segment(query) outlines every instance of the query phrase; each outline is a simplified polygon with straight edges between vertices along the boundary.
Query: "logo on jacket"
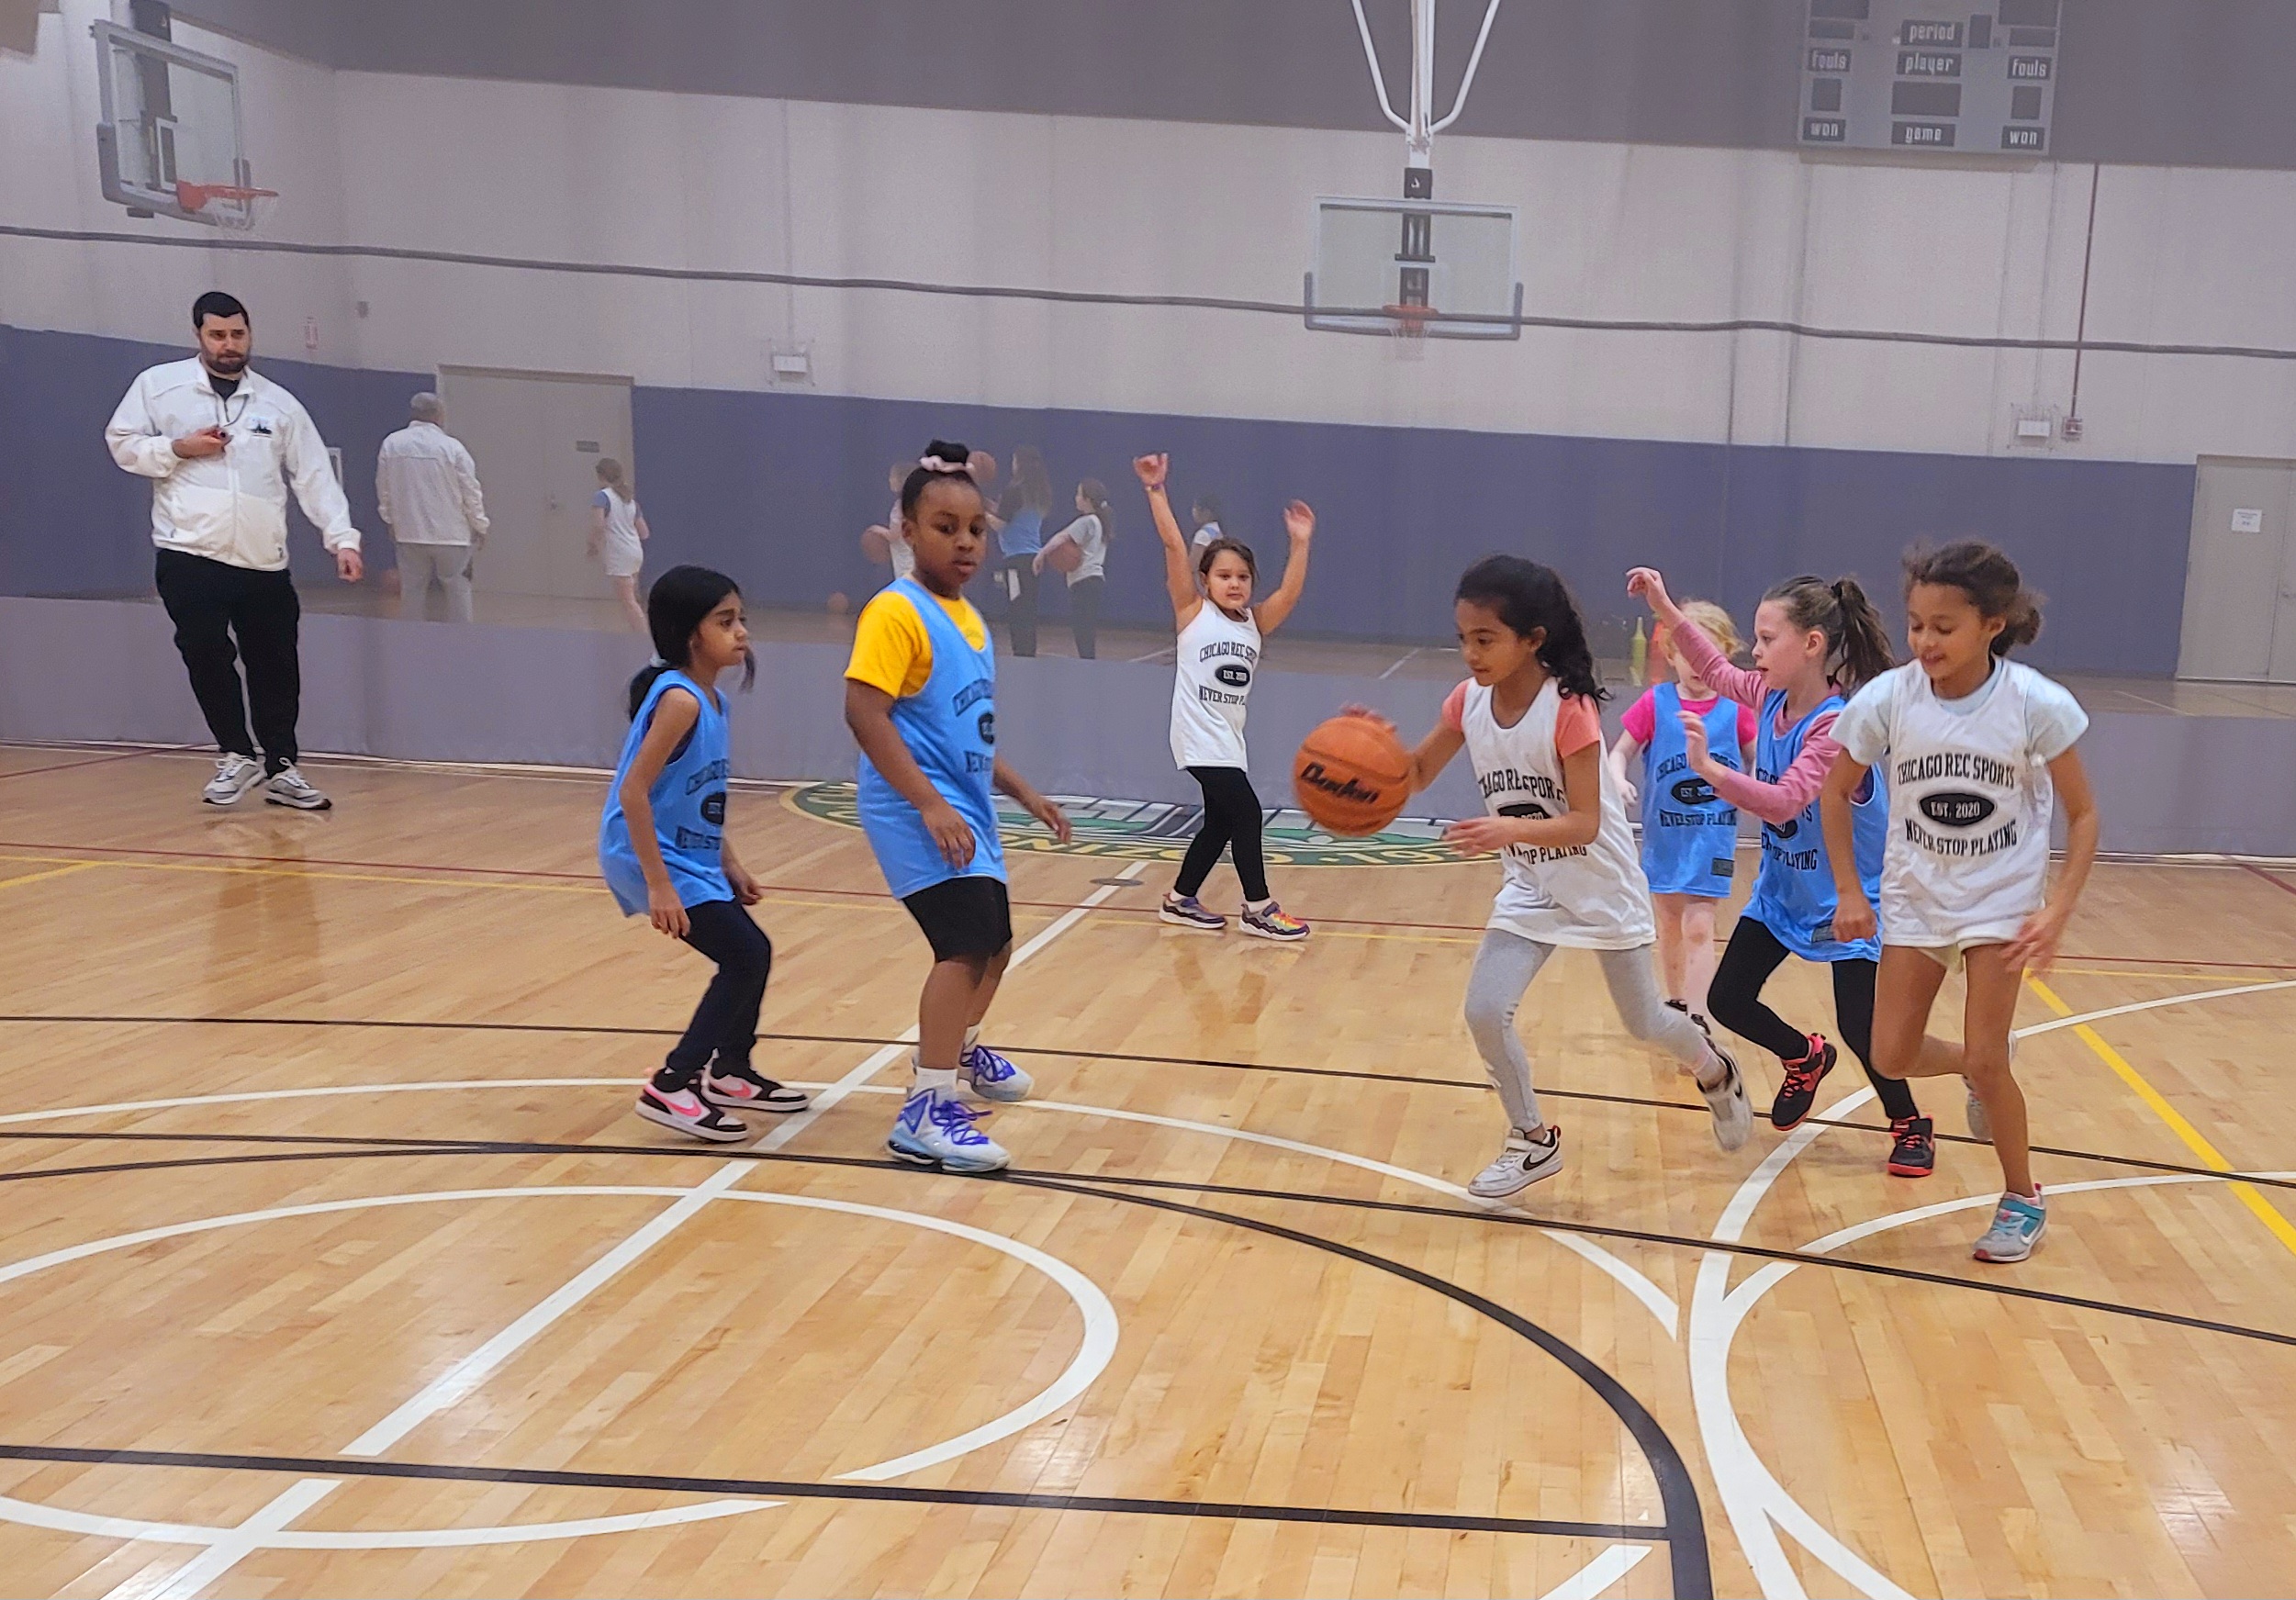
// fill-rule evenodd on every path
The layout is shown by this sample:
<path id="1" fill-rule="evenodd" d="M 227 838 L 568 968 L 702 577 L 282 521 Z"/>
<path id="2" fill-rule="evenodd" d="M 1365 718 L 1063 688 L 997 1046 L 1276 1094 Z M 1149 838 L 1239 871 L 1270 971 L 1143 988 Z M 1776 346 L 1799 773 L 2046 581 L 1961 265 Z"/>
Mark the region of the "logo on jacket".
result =
<path id="1" fill-rule="evenodd" d="M 1969 827 L 1982 822 L 1993 815 L 1998 808 L 1995 800 L 1974 792 L 1948 790 L 1924 795 L 1918 801 L 1919 810 L 1932 822 L 1943 826 Z"/>
<path id="2" fill-rule="evenodd" d="M 726 792 L 720 789 L 705 797 L 699 810 L 703 819 L 714 826 L 723 826 L 726 811 Z"/>
<path id="3" fill-rule="evenodd" d="M 992 709 L 980 712 L 977 723 L 978 740 L 984 745 L 993 746 L 995 740 L 995 716 Z"/>
<path id="4" fill-rule="evenodd" d="M 1230 662 L 1221 665 L 1215 669 L 1214 676 L 1219 682 L 1231 688 L 1243 688 L 1251 682 L 1250 669 L 1242 664 Z"/>
<path id="5" fill-rule="evenodd" d="M 1549 819 L 1551 814 L 1542 804 L 1535 801 L 1523 801 L 1505 804 L 1499 806 L 1497 815 L 1506 818 L 1526 818 L 1542 820 Z"/>
<path id="6" fill-rule="evenodd" d="M 1687 810 L 1700 809 L 1714 802 L 1718 797 L 1711 787 L 1703 778 L 1692 777 L 1677 781 L 1669 791 L 1676 804 Z"/>

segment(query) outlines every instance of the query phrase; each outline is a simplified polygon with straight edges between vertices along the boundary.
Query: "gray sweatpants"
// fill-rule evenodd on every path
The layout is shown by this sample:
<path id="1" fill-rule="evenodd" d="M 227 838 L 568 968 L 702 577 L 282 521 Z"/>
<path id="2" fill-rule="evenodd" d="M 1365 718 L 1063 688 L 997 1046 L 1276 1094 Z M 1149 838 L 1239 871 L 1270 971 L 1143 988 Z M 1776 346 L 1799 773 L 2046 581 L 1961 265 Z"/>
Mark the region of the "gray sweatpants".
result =
<path id="1" fill-rule="evenodd" d="M 474 620 L 472 576 L 473 550 L 467 545 L 426 544 L 408 543 L 398 545 L 402 602 L 408 615 L 420 621 L 426 613 L 428 590 L 434 577 L 444 592 L 448 620 L 467 624 Z"/>
<path id="2" fill-rule="evenodd" d="M 1464 1013 L 1470 1032 L 1505 1105 L 1512 1127 L 1529 1132 L 1543 1125 L 1529 1058 L 1514 1024 L 1521 998 L 1557 947 L 1495 928 L 1486 930 L 1475 957 L 1467 988 Z M 1651 1043 L 1678 1061 L 1696 1066 L 1709 1053 L 1705 1035 L 1686 1015 L 1663 1005 L 1652 971 L 1651 945 L 1595 952 L 1621 1020 L 1634 1038 Z"/>

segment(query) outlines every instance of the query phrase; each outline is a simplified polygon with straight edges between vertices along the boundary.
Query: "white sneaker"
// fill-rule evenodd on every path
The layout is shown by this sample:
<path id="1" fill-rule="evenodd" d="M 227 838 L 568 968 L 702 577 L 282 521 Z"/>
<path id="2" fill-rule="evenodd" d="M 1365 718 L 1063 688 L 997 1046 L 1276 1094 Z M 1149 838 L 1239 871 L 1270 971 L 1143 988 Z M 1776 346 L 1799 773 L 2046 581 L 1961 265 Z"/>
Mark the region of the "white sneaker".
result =
<path id="1" fill-rule="evenodd" d="M 1711 1085 L 1700 1080 L 1698 1087 L 1712 1113 L 1714 1136 L 1719 1147 L 1725 1152 L 1735 1152 L 1748 1141 L 1752 1124 L 1752 1112 L 1742 1078 L 1732 1057 L 1718 1045 L 1708 1044 L 1708 1049 L 1724 1069 L 1724 1076 Z"/>
<path id="2" fill-rule="evenodd" d="M 1533 1135 L 1511 1129 L 1500 1155 L 1468 1185 L 1470 1193 L 1480 1198 L 1499 1198 L 1511 1195 L 1560 1170 L 1563 1165 L 1559 1129 L 1549 1126 Z"/>
<path id="3" fill-rule="evenodd" d="M 203 789 L 202 799 L 205 803 L 218 806 L 232 806 L 263 779 L 261 764 L 250 756 L 233 754 L 218 761 L 215 774 Z"/>
<path id="4" fill-rule="evenodd" d="M 1010 1154 L 973 1125 L 982 1114 L 954 1097 L 925 1089 L 908 1096 L 887 1141 L 889 1151 L 899 1159 L 947 1172 L 968 1174 L 1001 1170 L 1009 1165 Z"/>
<path id="5" fill-rule="evenodd" d="M 331 808 L 331 800 L 308 782 L 295 766 L 290 765 L 273 777 L 265 787 L 265 800 L 270 804 L 308 811 L 324 811 Z"/>

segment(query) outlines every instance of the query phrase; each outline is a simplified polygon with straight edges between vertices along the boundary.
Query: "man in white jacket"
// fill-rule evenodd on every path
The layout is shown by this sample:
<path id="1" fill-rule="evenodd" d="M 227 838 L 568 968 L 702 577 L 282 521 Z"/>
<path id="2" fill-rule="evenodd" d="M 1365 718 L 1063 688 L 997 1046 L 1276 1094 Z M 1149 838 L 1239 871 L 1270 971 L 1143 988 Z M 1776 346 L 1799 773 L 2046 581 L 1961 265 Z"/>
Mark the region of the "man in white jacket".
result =
<path id="1" fill-rule="evenodd" d="M 267 802 L 305 810 L 326 810 L 332 803 L 298 772 L 296 733 L 299 708 L 298 602 L 287 568 L 286 509 L 288 485 L 348 583 L 363 577 L 360 540 L 322 439 L 299 401 L 248 367 L 252 335 L 245 308 L 227 293 L 208 292 L 192 308 L 199 353 L 193 359 L 154 366 L 139 375 L 105 430 L 107 445 L 119 467 L 152 480 L 157 590 L 175 627 L 175 642 L 221 756 L 202 799 L 228 807 L 262 784 Z M 245 665 L 243 695 L 237 661 Z"/>
<path id="2" fill-rule="evenodd" d="M 473 459 L 465 445 L 444 431 L 445 408 L 439 394 L 425 390 L 411 397 L 409 426 L 386 438 L 378 453 L 376 486 L 378 512 L 393 534 L 399 558 L 400 600 L 420 620 L 425 610 L 429 587 L 434 578 L 444 592 L 450 621 L 473 621 L 472 563 L 489 526 Z"/>

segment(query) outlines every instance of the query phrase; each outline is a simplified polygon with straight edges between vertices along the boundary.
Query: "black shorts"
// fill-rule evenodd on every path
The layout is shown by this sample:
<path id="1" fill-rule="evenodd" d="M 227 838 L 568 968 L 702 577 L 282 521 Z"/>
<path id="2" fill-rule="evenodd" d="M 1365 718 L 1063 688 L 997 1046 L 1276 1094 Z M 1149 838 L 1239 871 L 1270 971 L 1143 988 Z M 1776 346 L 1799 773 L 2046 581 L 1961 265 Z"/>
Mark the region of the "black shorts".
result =
<path id="1" fill-rule="evenodd" d="M 943 881 L 905 897 L 903 901 L 930 944 L 936 961 L 995 957 L 1012 944 L 1013 934 L 1007 886 L 1002 879 L 982 876 L 967 876 Z"/>

